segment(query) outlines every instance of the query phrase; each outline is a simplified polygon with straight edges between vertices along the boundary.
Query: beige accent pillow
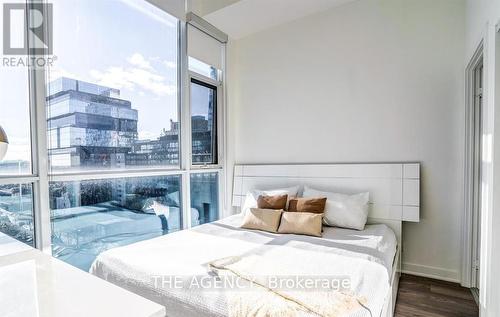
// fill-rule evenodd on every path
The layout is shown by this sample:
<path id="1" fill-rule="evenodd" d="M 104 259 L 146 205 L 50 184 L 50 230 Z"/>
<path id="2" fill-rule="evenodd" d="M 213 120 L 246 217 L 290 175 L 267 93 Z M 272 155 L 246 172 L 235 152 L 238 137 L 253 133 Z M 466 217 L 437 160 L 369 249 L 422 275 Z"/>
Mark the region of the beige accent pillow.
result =
<path id="1" fill-rule="evenodd" d="M 243 224 L 240 226 L 241 228 L 259 230 L 271 232 L 276 233 L 278 229 L 280 223 L 281 215 L 284 210 L 268 209 L 250 208 L 248 212 L 246 212 L 243 220 Z"/>
<path id="2" fill-rule="evenodd" d="M 285 195 L 261 195 L 258 197 L 257 204 L 257 208 L 262 209 L 278 209 L 285 210 L 288 199 L 288 194 L 283 194 Z"/>
<path id="3" fill-rule="evenodd" d="M 278 233 L 283 233 L 298 234 L 322 237 L 322 220 L 323 214 L 314 213 L 298 212 L 283 212 L 281 219 L 281 222 L 278 229 Z"/>
<path id="4" fill-rule="evenodd" d="M 290 199 L 287 211 L 292 212 L 299 212 L 318 213 L 323 214 L 324 212 L 327 199 L 326 197 L 322 198 L 294 198 Z"/>

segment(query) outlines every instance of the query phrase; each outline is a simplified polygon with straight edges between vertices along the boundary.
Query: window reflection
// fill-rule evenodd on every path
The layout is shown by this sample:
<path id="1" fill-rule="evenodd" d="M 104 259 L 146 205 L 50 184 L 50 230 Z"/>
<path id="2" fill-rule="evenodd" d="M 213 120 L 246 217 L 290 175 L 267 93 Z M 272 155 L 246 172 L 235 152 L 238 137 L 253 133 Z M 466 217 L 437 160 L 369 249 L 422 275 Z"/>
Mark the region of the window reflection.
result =
<path id="1" fill-rule="evenodd" d="M 171 176 L 109 179 L 50 183 L 50 196 L 52 231 L 52 243 L 53 255 L 84 270 L 88 269 L 98 254 L 108 249 L 156 237 L 182 229 L 182 218 L 180 198 L 181 181 L 179 176 Z"/>
<path id="2" fill-rule="evenodd" d="M 197 173 L 191 174 L 190 181 L 191 190 L 190 194 L 191 198 L 191 208 L 196 209 L 199 215 L 197 218 L 192 218 L 191 223 L 194 226 L 214 221 L 219 220 L 219 208 L 218 177 L 218 173 Z"/>
<path id="3" fill-rule="evenodd" d="M 195 165 L 214 164 L 218 164 L 217 153 L 217 87 L 194 79 L 191 80 L 191 130 L 192 136 L 192 163 Z"/>
<path id="4" fill-rule="evenodd" d="M 0 232 L 16 239 L 22 242 L 34 247 L 34 228 L 33 205 L 33 201 L 32 184 L 9 184 L 5 185 L 0 185 Z"/>

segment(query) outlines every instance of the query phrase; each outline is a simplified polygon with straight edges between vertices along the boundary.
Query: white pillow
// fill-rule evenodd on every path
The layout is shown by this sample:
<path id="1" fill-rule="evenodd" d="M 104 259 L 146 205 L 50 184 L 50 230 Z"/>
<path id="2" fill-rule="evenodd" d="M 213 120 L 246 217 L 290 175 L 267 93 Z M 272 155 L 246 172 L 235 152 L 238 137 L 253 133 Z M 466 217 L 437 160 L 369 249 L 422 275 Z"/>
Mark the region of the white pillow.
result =
<path id="1" fill-rule="evenodd" d="M 325 207 L 325 211 L 323 221 L 325 225 L 359 230 L 363 230 L 367 221 L 368 213 L 369 192 L 352 195 L 348 195 L 337 193 L 320 191 L 305 186 L 303 197 L 326 197 L 327 199 Z"/>
<path id="2" fill-rule="evenodd" d="M 259 196 L 264 195 L 270 196 L 277 195 L 281 195 L 288 194 L 287 202 L 287 206 L 290 199 L 296 197 L 300 186 L 292 186 L 294 187 L 265 190 L 259 190 L 257 189 L 247 192 L 244 202 L 241 209 L 242 212 L 245 212 L 251 208 L 257 208 L 257 201 Z"/>

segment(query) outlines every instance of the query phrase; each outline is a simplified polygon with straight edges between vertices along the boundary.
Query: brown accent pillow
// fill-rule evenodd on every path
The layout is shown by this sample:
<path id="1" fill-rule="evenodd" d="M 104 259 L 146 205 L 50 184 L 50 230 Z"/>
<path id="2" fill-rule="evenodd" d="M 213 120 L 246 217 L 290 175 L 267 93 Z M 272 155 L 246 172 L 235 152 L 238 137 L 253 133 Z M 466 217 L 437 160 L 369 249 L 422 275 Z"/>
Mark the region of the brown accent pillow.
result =
<path id="1" fill-rule="evenodd" d="M 283 212 L 278 230 L 278 233 L 286 233 L 307 235 L 321 237 L 322 235 L 322 214 L 315 213 L 297 212 Z"/>
<path id="2" fill-rule="evenodd" d="M 283 195 L 260 195 L 258 198 L 257 203 L 257 207 L 261 209 L 280 209 L 284 210 L 285 209 L 287 204 L 288 197 L 287 193 Z"/>
<path id="3" fill-rule="evenodd" d="M 294 198 L 290 199 L 287 211 L 292 212 L 301 212 L 318 213 L 322 213 L 324 212 L 327 199 L 326 196 L 322 198 Z"/>
<path id="4" fill-rule="evenodd" d="M 240 226 L 241 228 L 259 230 L 271 232 L 276 233 L 278 229 L 280 223 L 281 215 L 284 210 L 268 209 L 250 208 L 246 213 L 243 220 L 243 224 Z"/>

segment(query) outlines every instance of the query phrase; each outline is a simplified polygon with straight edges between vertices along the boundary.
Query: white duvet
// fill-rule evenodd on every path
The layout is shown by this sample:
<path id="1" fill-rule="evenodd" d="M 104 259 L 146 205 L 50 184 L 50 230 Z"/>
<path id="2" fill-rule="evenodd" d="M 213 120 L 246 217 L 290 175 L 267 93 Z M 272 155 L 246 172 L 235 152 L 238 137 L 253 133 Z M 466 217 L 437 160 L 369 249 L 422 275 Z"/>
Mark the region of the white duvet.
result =
<path id="1" fill-rule="evenodd" d="M 240 229 L 241 215 L 236 215 L 220 221 L 130 245 L 106 251 L 97 258 L 90 269 L 91 273 L 113 283 L 165 306 L 168 316 L 230 316 L 229 301 L 236 291 L 245 294 L 241 284 L 227 286 L 213 284 L 214 278 L 209 274 L 208 264 L 217 259 L 251 254 L 268 246 L 282 254 L 289 264 L 295 255 L 305 256 L 304 250 L 314 255 L 315 267 L 310 265 L 310 274 L 316 276 L 340 276 L 349 278 L 355 296 L 362 299 L 368 309 L 360 309 L 350 312 L 347 316 L 379 316 L 388 290 L 393 261 L 396 250 L 396 239 L 394 233 L 386 225 L 369 225 L 362 231 L 325 227 L 323 238 L 295 235 L 272 234 L 265 232 Z M 325 261 L 321 264 L 321 254 L 325 254 Z"/>

